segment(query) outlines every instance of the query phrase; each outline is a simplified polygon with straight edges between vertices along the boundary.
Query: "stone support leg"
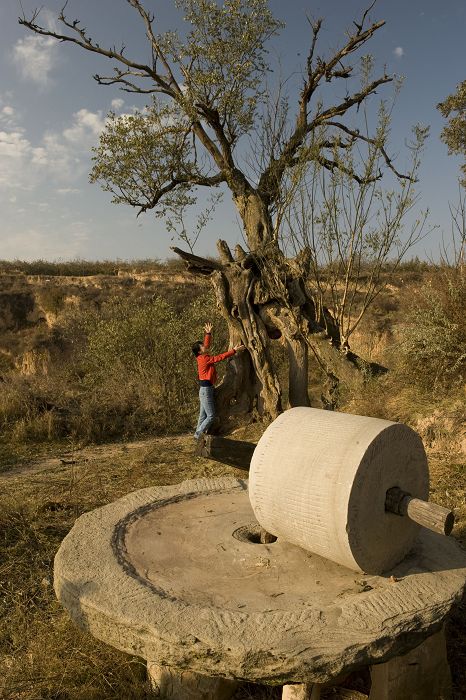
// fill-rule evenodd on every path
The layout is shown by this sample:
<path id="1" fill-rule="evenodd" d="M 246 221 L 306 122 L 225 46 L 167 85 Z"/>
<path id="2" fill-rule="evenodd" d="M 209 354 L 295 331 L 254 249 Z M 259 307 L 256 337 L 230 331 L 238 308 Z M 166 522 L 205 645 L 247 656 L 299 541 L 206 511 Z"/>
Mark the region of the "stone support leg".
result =
<path id="1" fill-rule="evenodd" d="M 446 655 L 445 632 L 442 630 L 425 640 L 422 644 L 403 656 L 396 657 L 385 663 L 372 666 L 371 671 L 372 685 L 369 700 L 451 700 L 451 677 Z"/>
<path id="2" fill-rule="evenodd" d="M 165 700 L 230 700 L 239 684 L 235 681 L 205 676 L 192 672 L 161 666 L 156 663 L 147 661 L 148 674 L 155 697 Z"/>
<path id="3" fill-rule="evenodd" d="M 284 685 L 282 693 L 282 700 L 320 700 L 320 694 L 321 686 L 316 684 L 306 684 Z"/>

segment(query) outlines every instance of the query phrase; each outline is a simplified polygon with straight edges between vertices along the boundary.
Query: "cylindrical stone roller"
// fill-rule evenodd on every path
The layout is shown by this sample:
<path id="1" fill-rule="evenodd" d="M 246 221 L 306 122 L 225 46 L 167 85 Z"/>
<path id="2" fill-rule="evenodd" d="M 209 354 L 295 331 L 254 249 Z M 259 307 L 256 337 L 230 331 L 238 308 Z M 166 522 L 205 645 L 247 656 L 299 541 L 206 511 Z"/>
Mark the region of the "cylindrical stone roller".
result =
<path id="1" fill-rule="evenodd" d="M 412 547 L 420 526 L 408 518 L 386 511 L 387 491 L 395 487 L 417 499 L 426 500 L 429 492 L 429 480 L 426 456 L 420 436 L 406 425 L 373 418 L 302 407 L 297 407 L 284 412 L 268 427 L 259 441 L 251 460 L 249 487 L 250 500 L 257 520 L 269 533 L 350 568 L 370 574 L 379 574 L 390 569 L 404 558 Z"/>

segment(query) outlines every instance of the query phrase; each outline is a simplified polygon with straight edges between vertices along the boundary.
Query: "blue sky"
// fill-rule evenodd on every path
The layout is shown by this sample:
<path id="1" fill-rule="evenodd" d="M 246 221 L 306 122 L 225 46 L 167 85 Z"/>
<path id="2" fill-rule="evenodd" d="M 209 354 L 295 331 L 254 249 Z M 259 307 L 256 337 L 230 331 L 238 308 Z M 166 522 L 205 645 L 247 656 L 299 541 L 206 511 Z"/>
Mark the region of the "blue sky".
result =
<path id="1" fill-rule="evenodd" d="M 132 208 L 110 204 L 110 195 L 88 181 L 92 145 L 96 144 L 109 109 L 124 113 L 143 106 L 142 97 L 121 92 L 115 87 L 100 87 L 92 78 L 93 73 L 111 74 L 111 63 L 105 59 L 30 33 L 16 23 L 21 10 L 18 0 L 0 0 L 0 259 L 107 259 L 164 258 L 170 255 L 171 241 L 162 221 L 149 212 L 137 219 Z M 390 150 L 403 165 L 403 146 L 415 122 L 431 125 L 431 133 L 423 160 L 419 186 L 420 208 L 430 207 L 430 222 L 440 228 L 413 251 L 422 257 L 436 255 L 443 230 L 447 236 L 450 228 L 448 204 L 458 198 L 459 159 L 449 156 L 439 137 L 444 122 L 435 105 L 455 90 L 457 84 L 465 79 L 466 0 L 378 0 L 370 17 L 387 21 L 363 50 L 372 53 L 379 69 L 386 64 L 388 72 L 404 75 L 404 86 L 395 106 Z M 359 18 L 366 5 L 354 0 L 328 0 L 324 3 L 302 0 L 270 0 L 274 14 L 287 24 L 271 48 L 271 60 L 280 59 L 285 74 L 298 74 L 309 47 L 309 29 L 305 16 L 325 17 L 321 38 L 321 54 L 338 44 L 353 19 Z M 145 57 L 144 30 L 136 13 L 124 0 L 69 0 L 67 15 L 80 18 L 100 45 L 126 44 L 128 55 Z M 224 238 L 233 245 L 242 238 L 235 211 L 228 195 L 195 249 L 198 254 L 214 254 L 216 238 Z M 171 0 L 146 0 L 146 6 L 156 12 L 159 32 L 178 26 L 179 14 Z M 43 20 L 51 22 L 64 1 L 46 0 L 42 14 Z M 33 0 L 22 0 L 26 15 L 37 5 Z M 390 97 L 390 86 L 379 95 Z"/>

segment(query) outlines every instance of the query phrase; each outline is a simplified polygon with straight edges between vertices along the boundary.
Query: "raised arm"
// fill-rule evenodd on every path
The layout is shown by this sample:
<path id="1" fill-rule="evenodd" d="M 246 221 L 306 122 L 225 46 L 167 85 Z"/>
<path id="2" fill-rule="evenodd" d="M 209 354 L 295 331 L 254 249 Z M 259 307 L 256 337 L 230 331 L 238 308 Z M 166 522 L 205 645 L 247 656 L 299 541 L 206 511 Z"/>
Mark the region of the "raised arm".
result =
<path id="1" fill-rule="evenodd" d="M 208 322 L 204 326 L 204 339 L 203 343 L 206 348 L 209 348 L 211 344 L 213 324 Z"/>

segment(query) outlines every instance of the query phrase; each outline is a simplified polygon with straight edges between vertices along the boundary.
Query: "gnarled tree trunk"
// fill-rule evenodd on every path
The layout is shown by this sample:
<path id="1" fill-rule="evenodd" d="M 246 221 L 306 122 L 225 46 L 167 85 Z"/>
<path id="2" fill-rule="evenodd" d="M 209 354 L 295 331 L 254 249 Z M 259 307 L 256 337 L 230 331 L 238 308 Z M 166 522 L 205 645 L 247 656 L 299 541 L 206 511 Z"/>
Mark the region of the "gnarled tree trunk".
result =
<path id="1" fill-rule="evenodd" d="M 228 323 L 231 345 L 243 342 L 247 348 L 247 352 L 238 353 L 228 364 L 223 380 L 216 390 L 217 421 L 212 432 L 227 432 L 248 420 L 273 420 L 282 410 L 283 391 L 271 355 L 271 344 L 279 339 L 286 343 L 288 353 L 289 377 L 288 396 L 290 406 L 309 406 L 308 383 L 309 359 L 313 358 L 327 377 L 327 392 L 322 395 L 322 403 L 328 408 L 334 408 L 339 381 L 363 379 L 358 366 L 362 361 L 355 354 L 340 350 L 340 340 L 336 325 L 327 323 L 325 329 L 321 324 L 304 282 L 288 260 L 275 249 L 272 253 L 248 254 L 238 245 L 233 256 L 225 241 L 218 241 L 220 261 L 207 260 L 175 248 L 175 252 L 186 262 L 188 269 L 194 273 L 209 276 L 221 311 Z"/>

